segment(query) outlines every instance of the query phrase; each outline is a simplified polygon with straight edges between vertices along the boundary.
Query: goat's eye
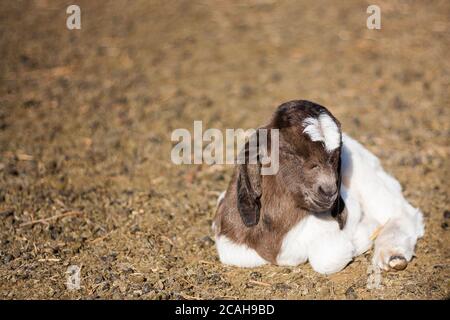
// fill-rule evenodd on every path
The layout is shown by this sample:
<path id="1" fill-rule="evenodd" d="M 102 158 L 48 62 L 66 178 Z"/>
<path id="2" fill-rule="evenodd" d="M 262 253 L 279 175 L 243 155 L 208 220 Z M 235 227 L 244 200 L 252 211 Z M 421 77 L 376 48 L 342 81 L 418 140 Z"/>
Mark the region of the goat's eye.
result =
<path id="1" fill-rule="evenodd" d="M 310 165 L 309 168 L 310 170 L 317 169 L 319 167 L 317 163 L 314 163 Z"/>

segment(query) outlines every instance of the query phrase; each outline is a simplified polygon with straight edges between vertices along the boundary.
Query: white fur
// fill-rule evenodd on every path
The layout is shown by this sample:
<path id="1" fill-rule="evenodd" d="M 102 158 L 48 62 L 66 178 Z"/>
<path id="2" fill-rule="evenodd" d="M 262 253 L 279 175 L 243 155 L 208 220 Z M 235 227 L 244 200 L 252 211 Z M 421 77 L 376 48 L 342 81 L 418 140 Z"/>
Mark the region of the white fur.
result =
<path id="1" fill-rule="evenodd" d="M 339 147 L 340 145 L 341 137 L 339 129 L 336 123 L 331 117 L 324 113 L 321 113 L 318 118 L 309 117 L 305 119 L 303 123 L 304 127 L 304 132 L 310 137 L 312 141 L 322 141 L 324 144 L 327 151 L 330 152 Z"/>
<path id="2" fill-rule="evenodd" d="M 347 221 L 343 230 L 339 230 L 338 224 L 329 216 L 322 217 L 311 215 L 302 220 L 285 235 L 277 260 L 277 264 L 293 266 L 309 261 L 314 270 L 321 273 L 328 274 L 342 270 L 354 257 L 363 253 L 372 247 L 373 243 L 371 237 L 377 229 L 382 229 L 375 241 L 373 263 L 382 269 L 388 269 L 390 256 L 401 255 L 408 261 L 413 257 L 416 240 L 424 235 L 423 217 L 421 211 L 411 206 L 403 196 L 399 182 L 384 171 L 378 159 L 369 151 L 360 144 L 343 133 L 342 139 L 343 145 L 341 158 L 342 162 L 342 176 L 341 195 L 346 205 L 347 215 Z M 258 266 L 267 263 L 253 250 L 244 245 L 238 245 L 223 236 L 219 236 L 216 240 L 217 247 L 220 258 L 223 263 L 246 267 Z M 314 136 L 314 129 L 307 130 Z"/>
<path id="3" fill-rule="evenodd" d="M 268 262 L 258 255 L 258 254 L 255 250 L 250 248 L 244 244 L 237 244 L 225 236 L 221 235 L 222 236 L 216 236 L 216 245 L 220 260 L 223 264 L 239 266 L 240 267 L 255 267 L 263 265 Z"/>
<path id="4" fill-rule="evenodd" d="M 359 201 L 366 221 L 382 229 L 376 240 L 373 261 L 379 268 L 388 269 L 389 258 L 394 255 L 403 255 L 407 261 L 411 260 L 417 239 L 423 236 L 424 232 L 423 217 L 421 211 L 411 206 L 403 196 L 401 187 L 398 181 L 384 171 L 378 159 L 359 143 L 343 133 L 342 167 L 343 183 L 348 186 L 349 193 Z"/>
<path id="5" fill-rule="evenodd" d="M 336 272 L 340 270 L 351 261 L 353 254 L 353 246 L 350 238 L 342 235 L 336 222 L 324 219 L 311 215 L 301 221 L 292 229 L 288 233 L 283 240 L 282 247 L 277 258 L 277 264 L 282 265 L 296 266 L 309 260 L 314 270 L 318 272 L 326 274 Z"/>
<path id="6" fill-rule="evenodd" d="M 309 260 L 314 270 L 320 273 L 327 274 L 333 273 L 341 270 L 351 261 L 353 257 L 367 251 L 371 245 L 370 236 L 371 228 L 361 223 L 361 213 L 358 201 L 350 196 L 344 186 L 341 190 L 341 194 L 346 204 L 347 210 L 351 211 L 344 229 L 340 230 L 338 225 L 335 220 L 328 215 L 320 216 L 311 215 L 302 220 L 288 232 L 284 238 L 280 252 L 277 258 L 277 264 L 294 266 Z"/>
<path id="7" fill-rule="evenodd" d="M 303 263 L 308 260 L 308 237 L 301 237 L 308 229 L 309 222 L 308 224 L 309 216 L 296 224 L 285 236 L 283 240 L 280 252 L 277 257 L 277 265 L 295 266 Z"/>

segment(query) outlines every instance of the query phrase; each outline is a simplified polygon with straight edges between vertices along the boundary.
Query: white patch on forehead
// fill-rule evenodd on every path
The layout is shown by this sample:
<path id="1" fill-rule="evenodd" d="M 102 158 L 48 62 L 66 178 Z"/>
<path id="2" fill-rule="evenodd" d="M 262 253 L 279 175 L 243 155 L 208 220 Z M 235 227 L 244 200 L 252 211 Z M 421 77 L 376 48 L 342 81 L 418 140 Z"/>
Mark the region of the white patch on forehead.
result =
<path id="1" fill-rule="evenodd" d="M 318 118 L 308 117 L 303 122 L 304 128 L 303 133 L 305 133 L 310 137 L 312 141 L 322 141 L 328 153 L 332 151 L 340 146 L 341 137 L 339 129 L 336 123 L 331 117 L 326 114 L 321 113 Z"/>

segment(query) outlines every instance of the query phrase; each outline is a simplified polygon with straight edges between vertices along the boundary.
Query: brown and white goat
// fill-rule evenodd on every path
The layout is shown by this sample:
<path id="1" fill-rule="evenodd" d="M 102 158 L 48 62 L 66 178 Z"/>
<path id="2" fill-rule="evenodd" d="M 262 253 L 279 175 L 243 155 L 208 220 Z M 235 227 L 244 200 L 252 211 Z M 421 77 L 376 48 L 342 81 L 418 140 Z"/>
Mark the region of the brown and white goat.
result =
<path id="1" fill-rule="evenodd" d="M 373 262 L 379 267 L 385 269 L 403 269 L 412 258 L 416 241 L 424 232 L 421 212 L 411 206 L 403 196 L 400 184 L 383 170 L 377 158 L 360 144 L 340 131 L 340 122 L 324 107 L 308 101 L 298 100 L 285 103 L 279 106 L 269 124 L 263 128 L 268 130 L 279 129 L 279 171 L 273 175 L 261 175 L 261 163 L 237 165 L 228 188 L 219 201 L 213 225 L 218 253 L 222 263 L 244 267 L 255 267 L 268 263 L 293 266 L 309 261 L 316 272 L 328 274 L 342 270 L 354 257 L 368 250 L 375 243 Z"/>

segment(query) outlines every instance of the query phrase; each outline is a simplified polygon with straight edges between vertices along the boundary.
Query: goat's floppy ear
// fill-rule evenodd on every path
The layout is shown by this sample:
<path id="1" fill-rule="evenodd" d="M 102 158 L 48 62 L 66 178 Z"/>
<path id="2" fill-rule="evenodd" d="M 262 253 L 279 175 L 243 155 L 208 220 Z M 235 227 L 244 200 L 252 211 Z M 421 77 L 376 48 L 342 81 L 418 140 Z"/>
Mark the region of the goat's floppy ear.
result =
<path id="1" fill-rule="evenodd" d="M 257 151 L 250 153 L 248 141 L 245 146 L 244 154 L 245 156 L 245 163 L 239 165 L 238 169 L 237 186 L 237 205 L 242 221 L 246 227 L 251 227 L 257 225 L 259 221 L 261 205 L 260 199 L 262 194 L 261 187 L 261 165 Z M 249 163 L 250 157 L 256 157 L 256 163 Z"/>
<path id="2" fill-rule="evenodd" d="M 345 203 L 341 196 L 340 190 L 341 182 L 341 154 L 342 142 L 341 145 L 339 149 L 339 156 L 337 170 L 338 177 L 337 182 L 338 196 L 332 208 L 331 213 L 332 217 L 337 221 L 341 230 L 344 228 L 347 218 L 347 211 L 344 211 L 345 207 Z"/>

